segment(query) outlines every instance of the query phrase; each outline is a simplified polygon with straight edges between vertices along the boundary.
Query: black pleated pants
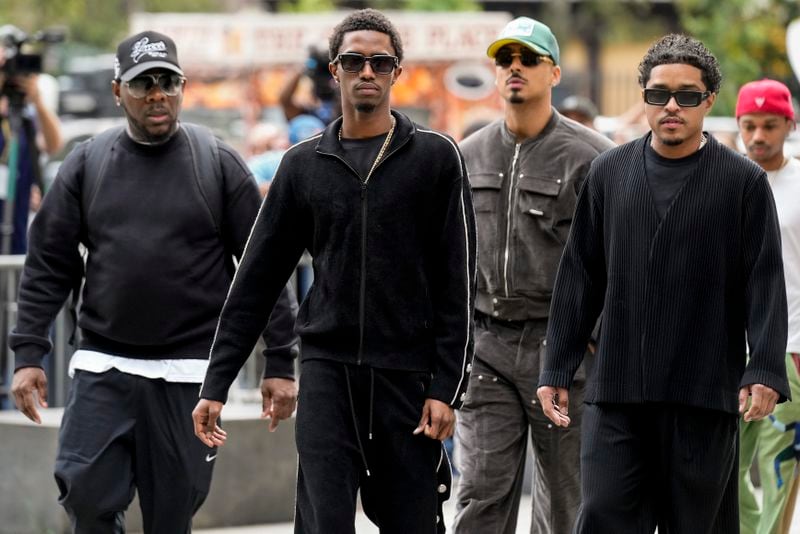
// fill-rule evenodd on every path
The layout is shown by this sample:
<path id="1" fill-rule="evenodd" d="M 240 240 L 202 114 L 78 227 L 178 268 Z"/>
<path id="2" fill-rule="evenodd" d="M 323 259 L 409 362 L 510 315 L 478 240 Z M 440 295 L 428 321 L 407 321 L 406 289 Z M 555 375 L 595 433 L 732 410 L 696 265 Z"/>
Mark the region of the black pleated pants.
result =
<path id="1" fill-rule="evenodd" d="M 732 414 L 688 406 L 661 404 L 588 404 L 583 415 L 581 456 L 582 502 L 574 532 L 578 534 L 652 534 L 658 526 L 658 534 L 739 534 L 737 473 L 738 461 L 738 417 Z"/>

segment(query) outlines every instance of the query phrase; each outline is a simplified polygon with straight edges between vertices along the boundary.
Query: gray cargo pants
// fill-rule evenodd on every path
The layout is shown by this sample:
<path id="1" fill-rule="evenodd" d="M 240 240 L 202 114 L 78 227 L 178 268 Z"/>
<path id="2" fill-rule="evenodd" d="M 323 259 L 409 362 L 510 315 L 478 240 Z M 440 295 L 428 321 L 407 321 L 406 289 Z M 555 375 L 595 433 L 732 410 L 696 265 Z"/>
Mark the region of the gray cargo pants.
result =
<path id="1" fill-rule="evenodd" d="M 527 449 L 528 431 L 530 431 L 534 459 L 531 534 L 566 534 L 571 532 L 580 503 L 580 434 L 585 375 L 582 365 L 570 390 L 569 414 L 572 420 L 568 428 L 556 428 L 543 414 L 536 395 L 537 385 L 545 347 L 546 319 L 512 322 L 496 321 L 479 314 L 476 318 L 476 336 L 475 357 L 465 402 L 458 414 L 456 437 L 456 464 L 461 474 L 457 489 L 457 509 L 454 527 L 455 534 L 511 534 L 515 533 Z"/>

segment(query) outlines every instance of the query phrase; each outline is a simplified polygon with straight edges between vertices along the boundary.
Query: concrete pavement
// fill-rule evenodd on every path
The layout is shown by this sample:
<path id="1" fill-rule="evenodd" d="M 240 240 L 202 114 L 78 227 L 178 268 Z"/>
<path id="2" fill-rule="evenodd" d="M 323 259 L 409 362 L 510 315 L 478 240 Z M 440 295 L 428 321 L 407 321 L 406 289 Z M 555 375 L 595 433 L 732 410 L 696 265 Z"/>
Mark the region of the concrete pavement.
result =
<path id="1" fill-rule="evenodd" d="M 193 530 L 194 534 L 293 534 L 292 522 L 278 524 L 212 529 Z M 523 495 L 521 506 L 522 513 L 517 526 L 517 534 L 528 534 L 530 530 L 530 516 L 528 512 L 530 508 L 530 495 Z M 356 530 L 358 534 L 379 534 L 378 528 L 370 522 L 363 512 L 358 512 L 356 519 Z M 452 498 L 445 503 L 444 510 L 445 521 L 448 526 L 448 532 L 453 532 L 450 528 L 454 517 L 455 511 L 454 499 Z"/>
<path id="2" fill-rule="evenodd" d="M 292 522 L 276 524 L 224 528 L 216 529 L 193 530 L 194 534 L 293 534 Z M 530 517 L 529 512 L 531 504 L 530 495 L 522 495 L 521 511 L 516 532 L 518 534 L 528 534 L 530 530 Z M 378 529 L 366 517 L 362 512 L 358 512 L 356 520 L 356 530 L 358 534 L 379 534 Z M 448 526 L 448 532 L 452 532 L 451 526 L 454 515 L 454 501 L 452 497 L 445 505 L 444 513 L 446 522 Z M 796 510 L 789 534 L 800 534 L 800 510 Z"/>

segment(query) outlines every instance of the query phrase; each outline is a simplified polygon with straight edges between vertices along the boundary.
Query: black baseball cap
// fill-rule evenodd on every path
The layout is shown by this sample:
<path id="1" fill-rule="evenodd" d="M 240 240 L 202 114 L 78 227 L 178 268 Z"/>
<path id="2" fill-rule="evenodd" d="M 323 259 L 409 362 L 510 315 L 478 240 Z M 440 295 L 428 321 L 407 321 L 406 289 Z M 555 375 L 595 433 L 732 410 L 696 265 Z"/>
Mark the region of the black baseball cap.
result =
<path id="1" fill-rule="evenodd" d="M 157 68 L 165 68 L 183 76 L 183 72 L 179 66 L 176 45 L 170 37 L 154 31 L 144 31 L 130 37 L 121 42 L 117 49 L 114 66 L 114 78 L 124 81 L 128 81 L 145 71 Z"/>

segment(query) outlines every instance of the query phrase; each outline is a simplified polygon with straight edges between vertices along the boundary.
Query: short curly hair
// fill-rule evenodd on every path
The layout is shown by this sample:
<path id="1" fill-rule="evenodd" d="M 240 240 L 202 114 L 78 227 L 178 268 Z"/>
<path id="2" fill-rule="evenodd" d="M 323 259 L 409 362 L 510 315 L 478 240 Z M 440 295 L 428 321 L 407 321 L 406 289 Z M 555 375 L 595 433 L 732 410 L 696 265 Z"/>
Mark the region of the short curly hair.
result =
<path id="1" fill-rule="evenodd" d="M 387 17 L 380 12 L 370 8 L 366 8 L 354 12 L 350 14 L 334 28 L 333 33 L 329 41 L 329 55 L 330 61 L 334 61 L 339 53 L 345 34 L 351 32 L 364 30 L 381 32 L 389 36 L 395 54 L 400 62 L 403 58 L 403 48 L 401 39 L 397 30 Z"/>
<path id="2" fill-rule="evenodd" d="M 639 83 L 641 87 L 645 88 L 654 67 L 666 64 L 687 64 L 702 70 L 702 78 L 707 90 L 718 94 L 722 79 L 718 61 L 712 53 L 707 49 L 703 43 L 696 39 L 682 34 L 670 34 L 663 37 L 651 46 L 639 65 Z"/>

